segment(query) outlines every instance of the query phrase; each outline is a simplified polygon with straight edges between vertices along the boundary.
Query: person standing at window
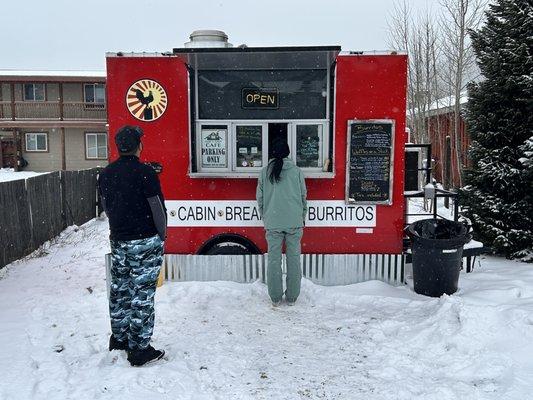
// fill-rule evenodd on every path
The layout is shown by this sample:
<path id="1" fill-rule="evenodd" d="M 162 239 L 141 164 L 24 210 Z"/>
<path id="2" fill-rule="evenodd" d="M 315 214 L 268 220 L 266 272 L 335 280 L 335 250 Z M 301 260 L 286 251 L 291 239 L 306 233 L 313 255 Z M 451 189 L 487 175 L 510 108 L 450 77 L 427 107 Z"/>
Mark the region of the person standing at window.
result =
<path id="1" fill-rule="evenodd" d="M 132 126 L 124 126 L 116 133 L 115 140 L 121 158 L 106 166 L 98 178 L 99 192 L 103 207 L 109 219 L 111 252 L 112 256 L 110 294 L 109 303 L 112 333 L 109 344 L 109 350 L 124 350 L 128 352 L 128 360 L 132 366 L 138 366 L 160 359 L 164 356 L 164 351 L 154 349 L 150 344 L 154 326 L 154 299 L 157 282 L 163 259 L 163 244 L 166 233 L 166 211 L 158 177 L 153 168 L 138 161 L 143 147 L 141 140 L 143 133 L 140 127 Z"/>
<path id="2" fill-rule="evenodd" d="M 301 276 L 300 256 L 301 250 L 301 241 L 307 208 L 307 193 L 303 173 L 288 157 L 290 152 L 287 142 L 279 139 L 273 143 L 272 153 L 273 157 L 260 173 L 256 193 L 257 201 L 266 232 L 266 238 L 268 245 L 268 268 L 267 272 L 268 290 L 273 306 L 278 306 L 281 302 L 283 295 L 283 288 L 281 264 L 282 258 L 282 246 L 285 241 L 286 251 L 287 269 L 285 298 L 289 305 L 293 305 L 300 294 Z"/>

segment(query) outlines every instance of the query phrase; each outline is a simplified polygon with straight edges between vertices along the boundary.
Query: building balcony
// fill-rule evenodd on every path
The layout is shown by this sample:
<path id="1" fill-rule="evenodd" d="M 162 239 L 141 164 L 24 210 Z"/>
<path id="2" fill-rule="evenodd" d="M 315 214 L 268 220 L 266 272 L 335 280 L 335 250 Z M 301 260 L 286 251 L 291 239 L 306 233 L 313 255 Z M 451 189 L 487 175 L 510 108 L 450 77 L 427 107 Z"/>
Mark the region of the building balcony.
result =
<path id="1" fill-rule="evenodd" d="M 107 112 L 105 104 L 96 103 L 74 102 L 53 102 L 49 101 L 41 102 L 31 102 L 25 101 L 5 102 L 0 102 L 0 121 L 96 121 L 105 123 L 107 119 Z"/>

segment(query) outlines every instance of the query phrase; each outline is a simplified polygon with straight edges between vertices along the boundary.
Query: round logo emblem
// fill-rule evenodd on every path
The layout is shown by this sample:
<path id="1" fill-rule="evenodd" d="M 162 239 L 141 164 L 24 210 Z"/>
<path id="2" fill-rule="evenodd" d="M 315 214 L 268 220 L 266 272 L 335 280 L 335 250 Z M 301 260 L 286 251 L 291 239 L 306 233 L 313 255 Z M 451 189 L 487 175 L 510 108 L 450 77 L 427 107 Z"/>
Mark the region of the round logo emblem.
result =
<path id="1" fill-rule="evenodd" d="M 166 109 L 168 102 L 166 93 L 162 86 L 154 80 L 147 79 L 143 79 L 137 81 L 131 85 L 127 92 L 126 99 L 127 108 L 134 117 L 142 121 L 153 121 L 162 116 Z"/>

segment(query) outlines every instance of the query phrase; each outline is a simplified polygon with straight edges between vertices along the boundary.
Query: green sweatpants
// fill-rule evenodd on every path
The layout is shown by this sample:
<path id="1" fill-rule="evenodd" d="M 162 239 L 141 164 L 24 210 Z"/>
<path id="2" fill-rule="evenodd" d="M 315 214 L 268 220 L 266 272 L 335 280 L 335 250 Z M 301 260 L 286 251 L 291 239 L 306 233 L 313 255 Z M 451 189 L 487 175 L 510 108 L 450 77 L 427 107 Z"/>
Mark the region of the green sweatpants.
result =
<path id="1" fill-rule="evenodd" d="M 273 302 L 281 301 L 283 294 L 282 271 L 281 267 L 282 261 L 282 247 L 283 241 L 285 241 L 286 249 L 287 275 L 286 276 L 286 297 L 287 301 L 292 302 L 296 301 L 300 293 L 301 275 L 300 257 L 301 249 L 301 240 L 303 233 L 303 228 L 292 228 L 284 230 L 266 230 L 266 236 L 268 247 L 268 262 L 267 279 L 269 296 Z"/>

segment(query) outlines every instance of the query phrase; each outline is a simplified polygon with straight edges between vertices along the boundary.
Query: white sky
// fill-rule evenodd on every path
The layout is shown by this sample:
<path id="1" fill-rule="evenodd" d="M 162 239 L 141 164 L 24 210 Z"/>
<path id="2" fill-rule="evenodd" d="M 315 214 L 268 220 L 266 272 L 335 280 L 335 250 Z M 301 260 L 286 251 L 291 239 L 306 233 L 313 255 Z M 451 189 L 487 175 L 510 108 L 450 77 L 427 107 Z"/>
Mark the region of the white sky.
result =
<path id="1" fill-rule="evenodd" d="M 169 51 L 174 47 L 182 47 L 191 32 L 198 29 L 219 29 L 225 31 L 234 45 L 245 43 L 250 46 L 315 45 L 341 45 L 344 50 L 387 50 L 387 18 L 395 0 L 187 0 L 0 0 L 0 30 L 3 38 L 0 42 L 0 69 L 104 69 L 106 51 Z M 409 0 L 414 11 L 426 9 L 428 5 L 434 5 L 438 0 Z"/>

